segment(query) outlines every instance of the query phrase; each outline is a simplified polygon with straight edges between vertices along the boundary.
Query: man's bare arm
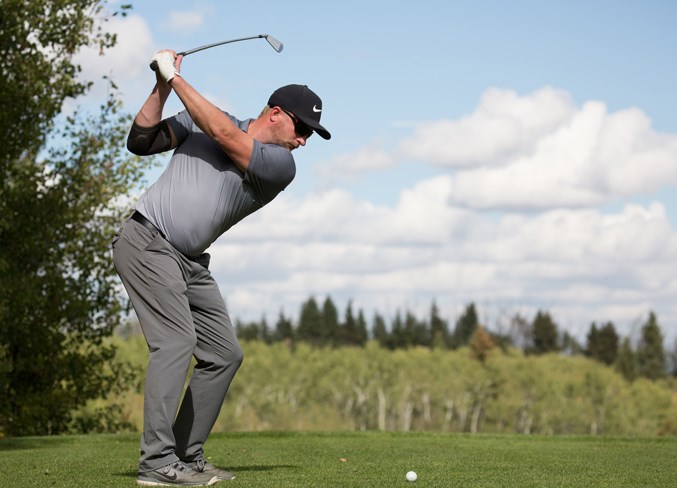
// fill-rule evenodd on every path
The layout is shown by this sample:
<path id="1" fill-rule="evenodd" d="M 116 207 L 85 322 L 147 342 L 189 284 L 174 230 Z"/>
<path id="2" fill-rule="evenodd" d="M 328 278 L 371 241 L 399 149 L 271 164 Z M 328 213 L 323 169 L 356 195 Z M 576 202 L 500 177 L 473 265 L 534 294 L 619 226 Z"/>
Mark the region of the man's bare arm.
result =
<path id="1" fill-rule="evenodd" d="M 170 82 L 172 87 L 190 114 L 192 119 L 201 130 L 213 140 L 218 143 L 221 147 L 242 171 L 246 171 L 253 149 L 253 137 L 243 131 L 230 120 L 228 116 L 198 93 L 193 87 L 180 76 L 176 76 Z"/>

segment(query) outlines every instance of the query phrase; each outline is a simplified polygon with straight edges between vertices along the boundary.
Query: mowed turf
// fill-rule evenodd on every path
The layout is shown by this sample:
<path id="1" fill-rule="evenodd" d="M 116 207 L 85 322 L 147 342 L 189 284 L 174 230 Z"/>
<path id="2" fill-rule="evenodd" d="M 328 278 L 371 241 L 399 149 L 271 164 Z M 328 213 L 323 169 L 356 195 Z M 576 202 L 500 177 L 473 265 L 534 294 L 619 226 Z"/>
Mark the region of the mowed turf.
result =
<path id="1" fill-rule="evenodd" d="M 224 481 L 215 486 L 280 487 L 529 487 L 677 487 L 677 438 L 629 438 L 443 434 L 366 432 L 362 433 L 240 433 L 212 435 L 205 448 L 211 463 L 233 470 L 238 475 L 234 481 Z M 135 487 L 139 435 L 92 435 L 87 436 L 41 437 L 0 439 L 0 487 Z M 418 481 L 412 484 L 404 479 L 408 470 L 417 471 Z"/>

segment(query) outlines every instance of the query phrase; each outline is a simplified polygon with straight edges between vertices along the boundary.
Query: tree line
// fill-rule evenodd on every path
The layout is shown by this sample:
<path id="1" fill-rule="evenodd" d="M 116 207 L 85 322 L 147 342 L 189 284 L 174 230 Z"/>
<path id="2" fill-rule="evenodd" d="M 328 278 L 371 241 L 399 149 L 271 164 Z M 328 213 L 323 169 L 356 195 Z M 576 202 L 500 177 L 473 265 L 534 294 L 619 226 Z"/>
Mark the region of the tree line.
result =
<path id="1" fill-rule="evenodd" d="M 592 434 L 653 436 L 677 434 L 677 413 L 673 397 L 674 381 L 670 379 L 653 381 L 641 377 L 629 383 L 616 371 L 585 356 L 570 356 L 554 353 L 527 355 L 516 349 L 488 351 L 483 361 L 478 361 L 469 345 L 454 350 L 423 347 L 389 350 L 372 341 L 361 347 L 319 348 L 302 341 L 293 348 L 283 343 L 266 344 L 258 341 L 243 341 L 244 363 L 233 382 L 217 425 L 217 430 L 227 432 L 235 430 L 365 430 L 404 431 L 423 430 L 441 432 L 545 434 L 550 435 Z"/>
<path id="2" fill-rule="evenodd" d="M 397 311 L 389 324 L 380 312 L 375 312 L 369 325 L 362 310 L 354 311 L 353 302 L 349 301 L 342 316 L 329 295 L 320 303 L 312 296 L 301 304 L 298 322 L 294 322 L 281 311 L 272 328 L 264 317 L 259 321 L 236 321 L 237 336 L 243 340 L 260 340 L 270 344 L 277 342 L 295 343 L 300 342 L 319 347 L 365 346 L 370 340 L 389 350 L 423 347 L 454 350 L 468 345 L 476 358 L 482 360 L 491 349 L 519 348 L 527 355 L 538 355 L 555 352 L 571 355 L 583 355 L 614 368 L 630 381 L 640 377 L 656 380 L 670 374 L 677 376 L 677 350 L 670 353 L 664 349 L 664 338 L 655 313 L 651 311 L 641 328 L 639 341 L 634 345 L 629 337 L 621 337 L 612 321 L 599 324 L 592 322 L 583 344 L 567 332 L 561 330 L 549 312 L 541 310 L 530 320 L 517 313 L 512 316 L 506 331 L 492 331 L 480 322 L 475 304 L 469 303 L 452 325 L 448 319 L 442 317 L 434 300 L 426 318 L 420 319 L 410 311 Z"/>

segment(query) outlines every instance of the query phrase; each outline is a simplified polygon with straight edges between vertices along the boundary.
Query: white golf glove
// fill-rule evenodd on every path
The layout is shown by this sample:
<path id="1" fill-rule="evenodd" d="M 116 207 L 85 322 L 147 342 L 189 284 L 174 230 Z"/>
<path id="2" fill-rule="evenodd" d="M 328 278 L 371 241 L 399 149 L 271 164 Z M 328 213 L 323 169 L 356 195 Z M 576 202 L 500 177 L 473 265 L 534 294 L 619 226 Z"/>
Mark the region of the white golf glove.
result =
<path id="1" fill-rule="evenodd" d="M 175 58 L 169 51 L 158 51 L 152 56 L 150 65 L 152 70 L 158 72 L 163 80 L 167 83 L 173 79 L 175 75 L 181 75 L 174 65 Z"/>

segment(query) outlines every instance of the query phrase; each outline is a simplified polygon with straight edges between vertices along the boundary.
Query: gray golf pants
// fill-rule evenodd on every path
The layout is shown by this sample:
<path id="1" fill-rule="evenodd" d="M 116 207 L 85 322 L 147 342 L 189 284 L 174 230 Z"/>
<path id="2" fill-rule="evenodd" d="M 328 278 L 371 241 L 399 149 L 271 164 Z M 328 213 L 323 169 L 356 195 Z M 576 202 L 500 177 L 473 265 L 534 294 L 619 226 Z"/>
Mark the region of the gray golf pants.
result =
<path id="1" fill-rule="evenodd" d="M 149 361 L 146 373 L 144 401 L 144 429 L 141 442 L 140 472 L 150 471 L 179 460 L 188 462 L 203 458 L 203 446 L 216 420 L 230 384 L 243 359 L 243 354 L 218 286 L 207 269 L 183 256 L 157 232 L 152 231 L 135 221 L 128 219 L 123 224 L 113 242 L 114 265 L 129 295 L 149 347 Z M 196 357 L 196 364 L 179 410 L 179 404 L 192 356 Z"/>

